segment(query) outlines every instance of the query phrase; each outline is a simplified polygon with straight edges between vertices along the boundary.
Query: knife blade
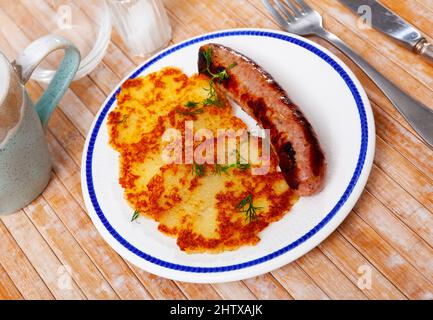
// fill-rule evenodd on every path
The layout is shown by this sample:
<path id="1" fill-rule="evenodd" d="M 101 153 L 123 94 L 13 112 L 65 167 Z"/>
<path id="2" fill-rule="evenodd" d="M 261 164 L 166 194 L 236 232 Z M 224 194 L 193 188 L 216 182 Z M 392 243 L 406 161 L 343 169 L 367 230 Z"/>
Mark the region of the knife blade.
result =
<path id="1" fill-rule="evenodd" d="M 413 26 L 389 9 L 384 6 L 376 0 L 338 0 L 358 15 L 361 16 L 366 14 L 365 8 L 370 8 L 371 16 L 371 25 L 376 29 L 401 42 L 418 54 L 421 54 L 429 58 L 433 61 L 433 47 L 421 33 Z"/>

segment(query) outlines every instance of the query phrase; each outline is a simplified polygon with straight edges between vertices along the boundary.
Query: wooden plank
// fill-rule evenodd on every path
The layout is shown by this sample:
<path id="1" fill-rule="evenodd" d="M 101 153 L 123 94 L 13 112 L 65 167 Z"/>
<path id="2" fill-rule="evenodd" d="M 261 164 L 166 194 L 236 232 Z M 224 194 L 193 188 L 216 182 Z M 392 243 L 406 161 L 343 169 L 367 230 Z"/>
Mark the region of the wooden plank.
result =
<path id="1" fill-rule="evenodd" d="M 288 292 L 294 299 L 298 299 L 303 300 L 308 299 L 315 300 L 319 299 L 321 300 L 325 300 L 329 299 L 328 295 L 319 287 L 303 269 L 299 267 L 298 263 L 293 262 L 279 269 L 272 272 L 272 273 L 279 282 Z"/>
<path id="2" fill-rule="evenodd" d="M 180 283 L 179 281 L 178 286 L 184 294 L 188 300 L 219 300 L 222 298 L 221 297 L 212 286 L 213 285 L 207 284 L 196 284 L 184 282 Z"/>
<path id="3" fill-rule="evenodd" d="M 146 291 L 139 281 L 125 263 L 103 240 L 99 235 L 92 223 L 84 211 L 73 198 L 61 183 L 58 177 L 54 175 L 52 182 L 44 193 L 44 197 L 50 204 L 65 225 L 92 261 L 104 276 L 115 291 L 122 299 L 152 299 L 151 295 Z"/>
<path id="4" fill-rule="evenodd" d="M 11 235 L 2 222 L 0 220 L 0 237 L 2 243 L 0 247 L 0 263 L 8 274 L 11 279 L 24 298 L 25 299 L 50 300 L 54 298 L 49 290 L 30 262 Z"/>
<path id="5" fill-rule="evenodd" d="M 16 287 L 6 272 L 3 268 L 1 264 L 0 265 L 0 300 L 22 300 L 23 298 L 21 294 Z"/>
<path id="6" fill-rule="evenodd" d="M 260 300 L 283 300 L 294 299 L 290 295 L 276 279 L 269 273 L 263 275 L 245 280 L 243 281 L 253 294 Z"/>
<path id="7" fill-rule="evenodd" d="M 107 97 L 97 86 L 90 77 L 87 76 L 72 82 L 70 88 L 80 99 L 86 106 L 94 116 L 100 109 L 103 103 Z"/>
<path id="8" fill-rule="evenodd" d="M 362 255 L 352 247 L 352 245 L 337 231 L 332 234 L 319 246 L 322 251 L 352 282 L 357 284 L 357 285 L 369 299 L 393 299 L 407 299 L 404 295 Z M 363 284 L 361 277 L 366 271 L 371 272 L 371 279 L 367 279 L 371 282 L 371 286 L 368 285 L 360 287 L 360 283 Z"/>
<path id="9" fill-rule="evenodd" d="M 142 270 L 141 269 L 130 264 L 131 268 L 149 292 L 155 299 L 162 300 L 172 300 L 170 299 L 178 300 L 182 300 L 186 299 L 185 295 L 184 295 L 175 282 L 149 273 Z"/>
<path id="10" fill-rule="evenodd" d="M 49 289 L 56 299 L 65 299 L 70 300 L 85 299 L 86 297 L 76 283 L 74 279 L 70 277 L 67 266 L 63 265 L 22 210 L 14 215 L 3 217 L 2 221 L 21 249 L 31 262 L 34 267 Z"/>
<path id="11" fill-rule="evenodd" d="M 378 199 L 390 210 L 409 227 L 428 243 L 433 247 L 433 235 L 431 231 L 433 230 L 433 215 L 427 209 L 400 186 L 395 184 L 393 180 L 383 171 L 374 164 L 369 180 L 368 180 L 366 189 Z"/>
<path id="12" fill-rule="evenodd" d="M 363 195 L 354 208 L 354 211 L 386 241 L 394 248 L 424 276 L 426 280 L 431 281 L 433 278 L 433 249 L 415 233 L 411 230 L 398 219 L 381 203 L 369 192 L 365 191 Z"/>
<path id="13" fill-rule="evenodd" d="M 339 228 L 343 236 L 351 243 L 383 274 L 401 291 L 410 299 L 433 299 L 433 290 L 432 286 L 423 276 L 423 275 L 410 264 L 390 245 L 386 242 L 357 215 L 352 212 Z"/>
<path id="14" fill-rule="evenodd" d="M 324 255 L 322 251 L 316 248 L 298 259 L 299 265 L 321 288 L 331 299 L 366 299 L 365 294 L 352 282 L 345 276 L 343 272 L 339 269 Z"/>
<path id="15" fill-rule="evenodd" d="M 118 85 L 120 80 L 119 77 L 114 74 L 108 67 L 103 64 L 99 64 L 89 75 L 89 76 L 107 96 L 109 95 L 114 88 Z"/>
<path id="16" fill-rule="evenodd" d="M 425 9 L 430 10 L 430 12 L 433 12 L 433 0 L 414 0 L 416 1 L 422 5 Z"/>
<path id="17" fill-rule="evenodd" d="M 376 129 L 380 137 L 390 146 L 396 150 L 416 167 L 416 168 L 433 181 L 433 168 L 430 163 L 433 163 L 433 150 L 426 145 L 420 142 L 420 140 L 384 111 L 376 105 L 373 104 Z"/>
<path id="18" fill-rule="evenodd" d="M 356 34 L 356 38 L 359 42 L 352 39 L 348 40 L 361 56 L 368 57 L 369 62 L 377 67 L 386 76 L 393 79 L 399 85 L 414 94 L 414 91 L 408 90 L 411 82 L 421 82 L 425 90 L 432 92 L 433 84 L 433 71 L 428 62 L 411 53 L 410 50 L 406 50 L 394 41 L 392 41 L 383 34 L 373 29 L 360 30 L 358 26 L 358 17 L 342 4 L 331 0 L 310 0 L 310 4 L 316 9 L 323 14 L 324 18 L 325 26 L 329 26 L 330 31 L 334 30 L 344 39 L 349 39 L 350 34 Z M 341 33 L 338 27 L 342 26 L 351 33 L 345 34 Z M 424 18 L 418 13 L 418 22 Z M 425 23 L 430 22 L 426 18 Z M 395 76 L 399 73 L 399 77 Z"/>
<path id="19" fill-rule="evenodd" d="M 433 31 L 431 23 L 432 19 L 432 11 L 427 10 L 428 0 L 419 2 L 415 0 L 401 0 L 397 1 L 387 0 L 381 0 L 382 4 L 397 13 L 401 17 L 412 24 L 427 36 L 433 39 Z"/>
<path id="20" fill-rule="evenodd" d="M 230 300 L 235 300 L 239 299 L 244 300 L 256 300 L 257 298 L 250 290 L 241 280 L 236 282 L 220 283 L 212 285 L 218 293 L 223 299 Z"/>
<path id="21" fill-rule="evenodd" d="M 242 10 L 240 10 L 236 2 L 228 0 L 223 0 L 219 2 L 221 3 L 220 10 L 228 10 L 230 14 L 234 15 L 242 27 L 256 27 L 272 29 L 279 29 L 277 24 L 265 13 L 267 12 L 261 1 L 254 1 L 244 0 L 242 3 Z"/>
<path id="22" fill-rule="evenodd" d="M 43 197 L 40 197 L 24 209 L 34 225 L 63 264 L 71 269 L 71 275 L 76 281 L 86 296 L 90 299 L 117 299 L 118 297 L 110 285 L 103 276 L 63 224 L 56 214 Z M 51 188 L 51 183 L 47 188 Z"/>
<path id="23" fill-rule="evenodd" d="M 424 175 L 421 171 L 416 170 L 410 162 L 402 157 L 399 153 L 386 144 L 379 136 L 376 141 L 376 145 L 375 164 L 416 199 L 432 212 L 433 210 L 433 197 L 432 184 L 431 180 Z"/>

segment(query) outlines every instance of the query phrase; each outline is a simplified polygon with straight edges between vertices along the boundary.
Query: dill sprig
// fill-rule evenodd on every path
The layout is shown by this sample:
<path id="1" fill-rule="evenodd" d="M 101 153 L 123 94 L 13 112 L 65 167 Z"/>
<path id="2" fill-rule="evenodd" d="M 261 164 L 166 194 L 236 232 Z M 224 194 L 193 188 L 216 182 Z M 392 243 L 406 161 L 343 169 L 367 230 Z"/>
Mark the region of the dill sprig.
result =
<path id="1" fill-rule="evenodd" d="M 230 64 L 227 69 L 225 69 L 217 73 L 213 73 L 210 68 L 212 61 L 212 50 L 213 49 L 209 48 L 203 52 L 206 63 L 206 67 L 205 71 L 209 74 L 211 78 L 209 82 L 209 88 L 202 88 L 208 92 L 207 98 L 202 101 L 202 108 L 197 108 L 199 103 L 194 101 L 190 101 L 186 102 L 184 106 L 190 110 L 179 110 L 178 113 L 185 115 L 195 115 L 200 114 L 204 112 L 204 107 L 212 105 L 219 107 L 223 107 L 224 105 L 218 94 L 215 82 L 221 83 L 225 80 L 230 78 L 228 71 L 236 66 L 238 64 L 234 63 Z"/>
<path id="2" fill-rule="evenodd" d="M 228 170 L 232 168 L 236 168 L 242 171 L 244 171 L 248 170 L 251 166 L 249 163 L 243 164 L 238 161 L 237 163 L 229 165 L 225 165 L 215 164 L 214 166 L 214 170 L 216 174 L 221 175 L 222 173 L 229 174 L 228 171 Z"/>
<path id="3" fill-rule="evenodd" d="M 201 165 L 194 162 L 192 166 L 192 171 L 193 175 L 195 175 L 199 177 L 201 177 L 205 175 L 205 168 L 204 164 L 201 164 Z"/>
<path id="4" fill-rule="evenodd" d="M 186 110 L 177 110 L 178 113 L 185 115 L 195 115 L 200 114 L 204 112 L 204 109 L 202 108 L 198 108 L 196 107 L 200 104 L 197 102 L 192 101 L 188 101 L 183 105 L 188 109 Z"/>
<path id="5" fill-rule="evenodd" d="M 257 211 L 264 209 L 260 207 L 254 207 L 253 202 L 253 198 L 251 194 L 250 194 L 241 200 L 237 207 L 237 209 L 241 212 L 245 214 L 247 223 L 251 223 L 253 221 L 257 220 Z"/>
<path id="6" fill-rule="evenodd" d="M 228 165 L 225 165 L 215 164 L 214 168 L 215 174 L 221 175 L 223 173 L 228 174 L 228 170 L 232 168 L 234 168 L 238 169 L 242 171 L 245 171 L 251 168 L 251 164 L 249 163 L 241 163 L 241 160 L 244 160 L 241 156 L 239 151 L 235 149 L 236 153 L 236 163 Z"/>
<path id="7" fill-rule="evenodd" d="M 218 164 L 215 164 L 214 166 L 214 170 L 215 174 L 221 175 L 223 173 L 228 174 L 228 170 L 232 167 L 230 166 L 226 166 Z"/>
<path id="8" fill-rule="evenodd" d="M 236 165 L 236 169 L 237 168 L 242 171 L 246 171 L 246 170 L 250 169 L 251 165 L 248 163 L 237 163 Z"/>
<path id="9" fill-rule="evenodd" d="M 219 97 L 215 87 L 214 81 L 213 83 L 212 79 L 209 83 L 209 88 L 204 88 L 204 90 L 208 91 L 208 95 L 206 99 L 203 101 L 203 105 L 205 106 L 214 105 L 218 107 L 219 107 L 223 106 L 223 103 Z"/>
<path id="10" fill-rule="evenodd" d="M 136 220 L 140 217 L 140 212 L 137 210 L 135 210 L 132 217 L 131 222 L 132 222 Z"/>
<path id="11" fill-rule="evenodd" d="M 210 105 L 223 106 L 222 102 L 217 93 L 215 85 L 215 81 L 221 84 L 225 80 L 229 79 L 230 77 L 227 71 L 233 68 L 238 64 L 234 63 L 230 64 L 227 69 L 225 69 L 217 73 L 213 73 L 210 69 L 212 60 L 212 50 L 213 49 L 209 48 L 202 53 L 204 57 L 206 62 L 206 71 L 211 77 L 209 84 L 209 89 L 205 89 L 208 91 L 208 97 L 204 100 L 203 105 Z"/>
<path id="12" fill-rule="evenodd" d="M 188 101 L 183 105 L 188 108 L 193 108 L 197 107 L 199 103 L 194 101 Z"/>

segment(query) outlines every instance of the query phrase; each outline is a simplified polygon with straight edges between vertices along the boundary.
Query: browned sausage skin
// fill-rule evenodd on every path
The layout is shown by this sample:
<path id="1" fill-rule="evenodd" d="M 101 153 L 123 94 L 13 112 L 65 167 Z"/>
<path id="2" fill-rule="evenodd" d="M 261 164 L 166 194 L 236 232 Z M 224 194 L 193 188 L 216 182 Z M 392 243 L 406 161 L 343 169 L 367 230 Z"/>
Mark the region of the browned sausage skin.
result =
<path id="1" fill-rule="evenodd" d="M 210 69 L 214 74 L 226 69 L 229 75 L 228 79 L 223 81 L 218 87 L 232 99 L 241 106 L 244 111 L 257 120 L 262 127 L 270 130 L 271 143 L 279 158 L 279 164 L 285 179 L 291 188 L 297 190 L 300 195 L 312 195 L 322 189 L 326 168 L 326 162 L 323 152 L 313 128 L 299 109 L 289 98 L 287 94 L 271 76 L 252 60 L 229 48 L 218 44 L 208 44 L 201 47 L 199 51 L 198 68 L 200 73 L 206 74 L 207 64 L 203 53 L 211 48 L 211 64 Z M 228 67 L 236 63 L 234 68 Z"/>

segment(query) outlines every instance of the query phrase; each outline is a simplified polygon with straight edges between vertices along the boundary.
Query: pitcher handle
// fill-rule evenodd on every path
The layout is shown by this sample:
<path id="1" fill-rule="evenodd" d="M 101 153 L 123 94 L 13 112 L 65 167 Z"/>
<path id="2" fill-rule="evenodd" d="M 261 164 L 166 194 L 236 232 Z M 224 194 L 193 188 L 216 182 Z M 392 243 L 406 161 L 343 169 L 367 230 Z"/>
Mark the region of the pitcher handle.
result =
<path id="1" fill-rule="evenodd" d="M 15 69 L 24 85 L 29 80 L 33 72 L 46 56 L 56 50 L 61 49 L 65 51 L 64 57 L 59 68 L 45 91 L 35 106 L 37 112 L 45 129 L 52 113 L 70 85 L 78 69 L 81 58 L 80 53 L 76 47 L 68 40 L 58 35 L 47 35 L 30 44 L 19 56 L 13 63 Z"/>

